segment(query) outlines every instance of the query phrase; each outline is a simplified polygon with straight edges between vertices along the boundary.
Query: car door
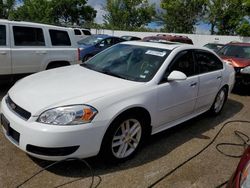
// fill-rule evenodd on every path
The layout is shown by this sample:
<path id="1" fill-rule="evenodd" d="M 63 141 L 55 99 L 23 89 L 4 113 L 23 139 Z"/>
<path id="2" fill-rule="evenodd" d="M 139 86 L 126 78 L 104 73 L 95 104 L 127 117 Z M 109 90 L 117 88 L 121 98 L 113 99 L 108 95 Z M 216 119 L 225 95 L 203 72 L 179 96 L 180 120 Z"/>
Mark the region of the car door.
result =
<path id="1" fill-rule="evenodd" d="M 0 75 L 7 75 L 12 73 L 11 66 L 11 57 L 10 44 L 8 38 L 9 40 L 9 31 L 8 24 L 0 24 Z"/>
<path id="2" fill-rule="evenodd" d="M 186 80 L 176 81 L 165 81 L 159 84 L 157 95 L 158 95 L 158 100 L 157 104 L 158 110 L 158 125 L 160 126 L 167 123 L 177 120 L 180 118 L 187 116 L 193 113 L 195 105 L 198 92 L 198 76 L 196 75 L 195 62 L 193 56 L 192 50 L 186 50 L 188 51 L 183 51 L 178 54 L 170 64 L 167 69 L 164 77 L 167 77 L 171 72 L 175 70 L 180 71 L 186 74 L 187 78 Z"/>
<path id="3" fill-rule="evenodd" d="M 12 40 L 11 44 L 12 50 L 12 57 L 13 73 L 17 74 L 24 73 L 33 73 L 39 71 L 42 63 L 45 58 L 46 60 L 47 54 L 47 49 L 45 44 L 45 40 L 43 28 L 41 27 L 26 26 L 13 24 L 10 29 L 12 30 L 13 35 L 11 36 Z"/>
<path id="4" fill-rule="evenodd" d="M 213 54 L 209 52 L 200 50 L 196 50 L 198 51 L 195 51 L 195 58 L 197 65 L 199 76 L 199 89 L 197 101 L 195 109 L 197 111 L 202 111 L 208 109 L 212 104 L 220 88 L 222 79 L 222 74 L 223 64 L 219 58 L 218 58 Z"/>

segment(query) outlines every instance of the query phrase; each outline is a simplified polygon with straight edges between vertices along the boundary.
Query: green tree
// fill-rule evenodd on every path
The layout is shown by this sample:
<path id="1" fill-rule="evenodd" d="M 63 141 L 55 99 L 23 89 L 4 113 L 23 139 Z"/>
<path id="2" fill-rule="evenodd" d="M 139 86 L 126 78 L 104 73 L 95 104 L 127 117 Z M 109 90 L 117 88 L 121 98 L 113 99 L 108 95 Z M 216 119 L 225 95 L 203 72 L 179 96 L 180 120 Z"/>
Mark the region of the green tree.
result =
<path id="1" fill-rule="evenodd" d="M 96 16 L 96 10 L 95 10 L 90 6 L 86 5 L 87 1 L 85 0 L 52 0 L 53 14 L 53 15 L 56 19 L 57 22 L 63 22 L 67 24 L 76 24 L 78 25 L 85 22 L 93 22 L 93 21 Z"/>
<path id="2" fill-rule="evenodd" d="M 61 25 L 62 24 L 68 24 L 72 25 L 74 24 L 78 24 L 82 22 L 92 22 L 96 15 L 96 11 L 91 7 L 86 5 L 86 0 L 23 0 L 22 5 L 17 8 L 11 15 L 12 19 L 44 23 Z"/>
<path id="3" fill-rule="evenodd" d="M 0 18 L 8 19 L 11 12 L 12 12 L 16 1 L 14 0 L 0 0 Z"/>
<path id="4" fill-rule="evenodd" d="M 19 7 L 11 14 L 11 18 L 16 20 L 29 21 L 41 23 L 54 23 L 55 21 L 53 17 L 53 7 L 51 6 L 51 2 L 47 0 L 24 0 L 23 3 L 23 5 Z"/>
<path id="5" fill-rule="evenodd" d="M 206 0 L 184 0 L 186 1 L 180 0 L 162 0 L 161 3 L 161 8 L 165 10 L 162 17 L 163 20 L 165 25 L 164 29 L 166 32 L 183 33 L 193 33 L 195 29 L 195 24 L 200 20 L 204 13 Z"/>
<path id="6" fill-rule="evenodd" d="M 152 18 L 155 14 L 155 9 L 154 5 L 149 5 L 148 0 L 107 0 L 107 5 L 103 8 L 105 9 L 107 13 L 103 16 L 104 20 L 104 25 L 108 28 L 112 29 L 131 30 L 136 30 L 144 26 L 151 21 Z"/>
<path id="7" fill-rule="evenodd" d="M 244 28 L 246 28 L 245 16 L 250 13 L 249 12 L 249 0 L 208 0 L 207 3 L 207 11 L 206 15 L 207 17 L 205 19 L 207 23 L 211 24 L 211 34 L 214 34 L 216 28 L 217 32 L 215 33 L 222 35 L 233 35 L 237 34 L 237 31 L 241 31 L 239 32 L 242 33 Z"/>
<path id="8" fill-rule="evenodd" d="M 250 37 L 250 25 L 249 21 L 245 19 L 241 24 L 236 30 L 236 33 L 241 36 L 245 36 Z"/>

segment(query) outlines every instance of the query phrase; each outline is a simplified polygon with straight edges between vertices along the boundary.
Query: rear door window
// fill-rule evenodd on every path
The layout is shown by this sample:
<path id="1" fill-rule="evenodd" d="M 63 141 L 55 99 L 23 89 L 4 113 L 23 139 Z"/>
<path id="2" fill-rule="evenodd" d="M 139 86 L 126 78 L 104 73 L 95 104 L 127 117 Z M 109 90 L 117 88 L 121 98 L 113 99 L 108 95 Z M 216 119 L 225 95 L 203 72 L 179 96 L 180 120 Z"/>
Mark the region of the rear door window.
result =
<path id="1" fill-rule="evenodd" d="M 68 32 L 59 30 L 51 30 L 53 29 L 49 30 L 51 41 L 52 45 L 55 46 L 71 46 L 71 43 L 70 38 L 68 34 Z"/>
<path id="2" fill-rule="evenodd" d="M 41 28 L 28 27 L 18 26 L 13 26 L 13 28 L 14 42 L 15 46 L 45 46 L 45 43 L 43 31 Z"/>
<path id="3" fill-rule="evenodd" d="M 81 35 L 81 31 L 78 29 L 74 29 L 75 36 L 76 35 Z"/>
<path id="4" fill-rule="evenodd" d="M 223 69 L 223 64 L 215 55 L 208 52 L 202 51 L 196 51 L 195 53 L 196 63 L 197 61 L 198 70 L 200 74 L 214 71 L 218 70 Z"/>
<path id="5" fill-rule="evenodd" d="M 82 30 L 83 34 L 86 35 L 91 35 L 91 32 L 87 30 Z"/>
<path id="6" fill-rule="evenodd" d="M 4 25 L 0 25 L 0 46 L 6 46 L 6 26 Z"/>

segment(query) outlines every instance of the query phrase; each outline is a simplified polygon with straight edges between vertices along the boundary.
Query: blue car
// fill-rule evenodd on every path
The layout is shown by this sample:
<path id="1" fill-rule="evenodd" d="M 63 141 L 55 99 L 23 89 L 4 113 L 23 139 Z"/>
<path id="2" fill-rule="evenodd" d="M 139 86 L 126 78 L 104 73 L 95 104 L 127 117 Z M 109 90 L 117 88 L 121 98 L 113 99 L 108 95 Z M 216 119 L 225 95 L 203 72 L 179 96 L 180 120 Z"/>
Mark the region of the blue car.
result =
<path id="1" fill-rule="evenodd" d="M 111 46 L 118 43 L 125 41 L 124 39 L 117 37 L 107 35 L 99 34 L 97 35 L 92 35 L 77 42 L 80 50 L 80 58 L 83 62 L 87 60 L 98 53 Z"/>

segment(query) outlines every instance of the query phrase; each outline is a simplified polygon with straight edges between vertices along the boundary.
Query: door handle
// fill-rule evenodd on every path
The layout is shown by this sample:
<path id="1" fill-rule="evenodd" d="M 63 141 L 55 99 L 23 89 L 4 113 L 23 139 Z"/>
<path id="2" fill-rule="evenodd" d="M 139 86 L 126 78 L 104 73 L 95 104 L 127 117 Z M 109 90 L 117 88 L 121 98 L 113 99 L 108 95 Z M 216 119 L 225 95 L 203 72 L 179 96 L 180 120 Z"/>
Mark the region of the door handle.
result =
<path id="1" fill-rule="evenodd" d="M 37 51 L 34 53 L 39 54 L 47 54 L 47 51 Z"/>
<path id="2" fill-rule="evenodd" d="M 6 55 L 8 53 L 4 51 L 2 51 L 1 53 L 0 51 L 0 55 Z"/>
<path id="3" fill-rule="evenodd" d="M 222 77 L 223 76 L 218 76 L 217 79 L 221 79 Z"/>
<path id="4" fill-rule="evenodd" d="M 195 87 L 197 84 L 197 82 L 193 82 L 195 83 L 191 83 L 190 86 L 191 87 Z"/>

